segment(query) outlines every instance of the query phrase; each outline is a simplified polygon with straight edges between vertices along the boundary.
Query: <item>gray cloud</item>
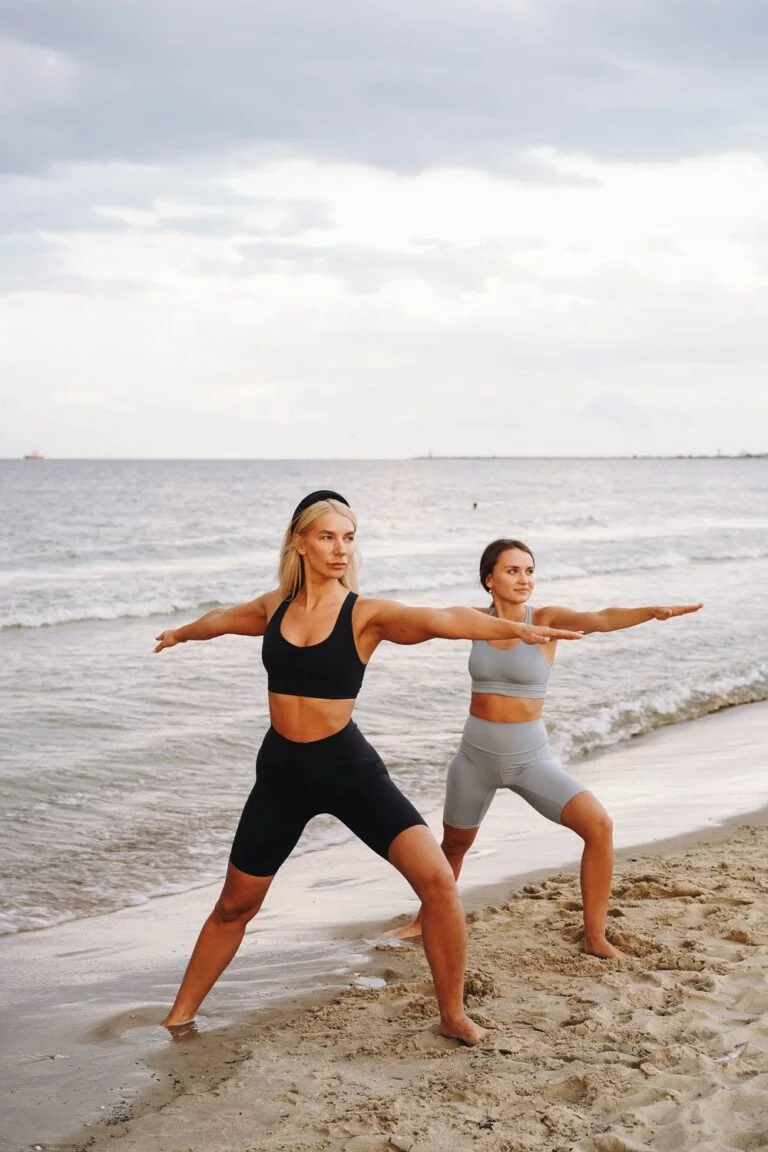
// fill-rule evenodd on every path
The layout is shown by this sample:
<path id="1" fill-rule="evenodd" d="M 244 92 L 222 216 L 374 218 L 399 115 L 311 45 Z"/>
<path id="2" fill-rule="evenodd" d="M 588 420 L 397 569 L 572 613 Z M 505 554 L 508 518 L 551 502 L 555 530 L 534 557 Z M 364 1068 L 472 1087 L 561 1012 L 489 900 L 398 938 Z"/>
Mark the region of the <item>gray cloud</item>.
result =
<path id="1" fill-rule="evenodd" d="M 232 219 L 239 212 L 272 203 L 241 195 L 214 180 L 209 168 L 192 165 L 185 169 L 111 162 L 103 164 L 60 165 L 53 168 L 46 178 L 33 175 L 8 174 L 0 185 L 0 232 L 31 232 L 42 230 L 65 232 L 128 231 L 133 225 L 114 216 L 103 215 L 99 210 L 101 206 L 118 206 L 152 212 L 157 201 L 195 204 L 201 211 L 200 229 L 191 220 L 185 230 L 207 232 L 211 215 L 229 220 L 228 232 L 232 230 Z M 296 206 L 296 213 L 308 211 L 308 206 L 304 203 Z M 160 221 L 156 226 L 162 228 L 167 221 Z M 153 227 L 148 220 L 143 227 Z"/>
<path id="2" fill-rule="evenodd" d="M 465 435 L 497 437 L 500 451 L 525 402 L 525 450 L 570 451 L 577 426 L 581 450 L 596 429 L 632 452 L 649 442 L 757 445 L 768 338 L 758 274 L 768 258 L 763 208 L 745 196 L 743 210 L 729 205 L 729 178 L 749 184 L 760 163 L 719 159 L 654 183 L 646 166 L 587 177 L 561 170 L 533 145 L 647 162 L 734 149 L 765 155 L 768 136 L 768 15 L 763 0 L 439 0 L 412 1 L 330 0 L 7 0 L 0 8 L 0 245 L 2 387 L 22 413 L 0 441 L 16 454 L 35 442 L 49 451 L 164 452 L 170 426 L 178 453 L 312 453 L 316 439 L 294 440 L 293 412 L 309 413 L 328 443 L 348 445 L 364 398 L 380 451 L 416 450 L 463 443 Z M 510 195 L 509 210 L 523 213 L 517 240 L 506 237 L 504 188 L 474 201 L 474 179 L 429 177 L 430 197 L 450 196 L 432 237 L 411 234 L 431 230 L 431 200 L 410 218 L 407 183 L 354 172 L 317 173 L 309 166 L 275 174 L 263 162 L 301 157 L 412 171 L 433 165 L 487 169 L 536 189 Z M 723 191 L 707 190 L 702 216 L 686 229 L 686 208 L 711 170 Z M 486 203 L 502 218 L 490 231 L 463 227 Z M 643 186 L 672 210 L 644 216 Z M 399 281 L 420 281 L 415 304 Z M 584 186 L 572 195 L 548 194 L 557 185 Z M 371 206 L 346 193 L 371 188 Z"/>
<path id="3" fill-rule="evenodd" d="M 424 0 L 418 5 L 395 0 L 383 6 L 368 0 L 263 0 L 190 0 L 184 5 L 168 0 L 9 0 L 0 18 L 1 54 L 12 97 L 0 138 L 0 166 L 10 172 L 43 170 L 56 161 L 166 162 L 256 145 L 268 151 L 355 160 L 405 171 L 443 163 L 504 168 L 518 148 L 541 143 L 603 155 L 648 158 L 766 144 L 768 17 L 763 0 L 713 0 L 705 6 L 697 0 L 542 0 L 532 5 L 513 5 L 496 0 Z"/>
<path id="4" fill-rule="evenodd" d="M 279 200 L 239 193 L 225 186 L 210 168 L 192 165 L 190 170 L 117 163 L 58 166 L 47 176 L 9 175 L 0 184 L 0 292 L 24 288 L 44 291 L 60 285 L 69 291 L 79 282 L 87 291 L 87 282 L 56 276 L 58 244 L 62 235 L 131 233 L 139 230 L 147 235 L 173 232 L 205 238 L 251 237 L 278 244 L 281 238 L 299 238 L 309 230 L 331 226 L 327 205 L 321 201 Z M 260 213 L 270 218 L 269 226 L 257 223 Z"/>

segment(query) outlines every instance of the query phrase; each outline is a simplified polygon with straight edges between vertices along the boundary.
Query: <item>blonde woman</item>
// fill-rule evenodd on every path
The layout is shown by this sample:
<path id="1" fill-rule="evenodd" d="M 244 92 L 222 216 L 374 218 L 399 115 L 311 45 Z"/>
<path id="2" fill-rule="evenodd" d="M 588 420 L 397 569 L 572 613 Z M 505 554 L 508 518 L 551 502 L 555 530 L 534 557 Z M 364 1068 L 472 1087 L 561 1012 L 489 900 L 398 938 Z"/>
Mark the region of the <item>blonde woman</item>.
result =
<path id="1" fill-rule="evenodd" d="M 160 633 L 155 653 L 184 642 L 231 634 L 263 636 L 263 660 L 267 673 L 271 725 L 258 752 L 255 784 L 240 818 L 221 895 L 199 936 L 173 1006 L 163 1023 L 172 1031 L 189 1027 L 202 1001 L 235 954 L 249 922 L 260 909 L 276 873 L 296 845 L 308 820 L 320 813 L 331 813 L 403 874 L 423 903 L 423 945 L 434 981 L 442 1034 L 475 1045 L 484 1033 L 466 1014 L 463 1007 L 464 919 L 451 867 L 420 814 L 394 784 L 379 756 L 350 719 L 367 664 L 381 640 L 413 645 L 432 638 L 506 640 L 514 638 L 533 645 L 580 637 L 580 632 L 533 626 L 494 618 L 469 608 L 440 609 L 408 607 L 395 602 L 358 598 L 355 547 L 356 518 L 342 495 L 329 489 L 308 494 L 296 507 L 284 537 L 279 568 L 279 587 L 237 607 L 213 610 L 189 625 Z"/>

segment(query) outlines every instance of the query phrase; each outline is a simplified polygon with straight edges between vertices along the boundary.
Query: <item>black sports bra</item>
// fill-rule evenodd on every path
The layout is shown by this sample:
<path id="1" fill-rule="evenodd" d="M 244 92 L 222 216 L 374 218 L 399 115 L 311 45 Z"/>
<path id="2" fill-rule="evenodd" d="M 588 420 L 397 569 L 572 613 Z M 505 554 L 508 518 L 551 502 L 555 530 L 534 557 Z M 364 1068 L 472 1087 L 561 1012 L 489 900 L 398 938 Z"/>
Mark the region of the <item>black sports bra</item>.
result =
<path id="1" fill-rule="evenodd" d="M 268 688 L 271 693 L 322 699 L 352 699 L 357 697 L 361 687 L 366 666 L 360 659 L 355 644 L 351 616 L 357 594 L 351 591 L 342 605 L 332 632 L 324 641 L 304 647 L 295 645 L 286 640 L 281 633 L 281 622 L 291 601 L 287 599 L 282 602 L 270 620 L 264 634 L 262 650 L 262 660 L 268 675 Z"/>

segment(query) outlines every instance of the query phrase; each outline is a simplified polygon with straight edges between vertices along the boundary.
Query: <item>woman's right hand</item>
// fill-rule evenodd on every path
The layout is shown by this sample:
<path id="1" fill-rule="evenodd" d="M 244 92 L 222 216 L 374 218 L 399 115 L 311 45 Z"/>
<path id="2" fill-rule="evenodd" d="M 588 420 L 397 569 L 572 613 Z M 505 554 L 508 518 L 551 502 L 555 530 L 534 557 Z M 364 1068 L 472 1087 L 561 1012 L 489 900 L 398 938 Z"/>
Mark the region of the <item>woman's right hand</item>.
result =
<path id="1" fill-rule="evenodd" d="M 156 654 L 167 648 L 172 647 L 181 642 L 178 637 L 176 631 L 171 629 L 162 632 L 156 636 L 156 640 L 160 643 L 153 649 Z"/>

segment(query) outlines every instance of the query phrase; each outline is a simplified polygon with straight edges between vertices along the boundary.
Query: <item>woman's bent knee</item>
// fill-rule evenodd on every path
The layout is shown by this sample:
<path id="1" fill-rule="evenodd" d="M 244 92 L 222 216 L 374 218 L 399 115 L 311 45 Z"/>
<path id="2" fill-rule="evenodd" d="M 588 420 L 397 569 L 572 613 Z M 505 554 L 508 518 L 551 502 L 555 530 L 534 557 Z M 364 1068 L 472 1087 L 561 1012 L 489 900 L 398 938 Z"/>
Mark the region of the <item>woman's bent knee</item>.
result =
<path id="1" fill-rule="evenodd" d="M 593 794 L 585 791 L 578 794 L 565 804 L 560 815 L 560 823 L 574 831 L 586 841 L 601 842 L 612 841 L 613 823 L 611 818 Z"/>
<path id="2" fill-rule="evenodd" d="M 477 834 L 477 829 L 473 829 L 466 830 L 457 830 L 454 832 L 444 832 L 441 846 L 445 854 L 449 856 L 463 856 L 469 849 L 472 845 Z"/>
<path id="3" fill-rule="evenodd" d="M 251 902 L 245 904 L 221 896 L 215 905 L 213 914 L 215 918 L 224 924 L 233 924 L 239 922 L 246 924 L 256 915 L 261 905 L 261 900 L 255 903 Z"/>
<path id="4" fill-rule="evenodd" d="M 456 882 L 452 871 L 446 860 L 445 867 L 439 866 L 432 868 L 420 879 L 419 888 L 419 895 L 424 902 L 432 900 L 442 900 L 452 897 L 456 890 Z"/>
<path id="5" fill-rule="evenodd" d="M 590 817 L 581 833 L 585 841 L 603 844 L 608 844 L 612 843 L 613 833 L 613 822 L 610 816 L 603 809 Z"/>

